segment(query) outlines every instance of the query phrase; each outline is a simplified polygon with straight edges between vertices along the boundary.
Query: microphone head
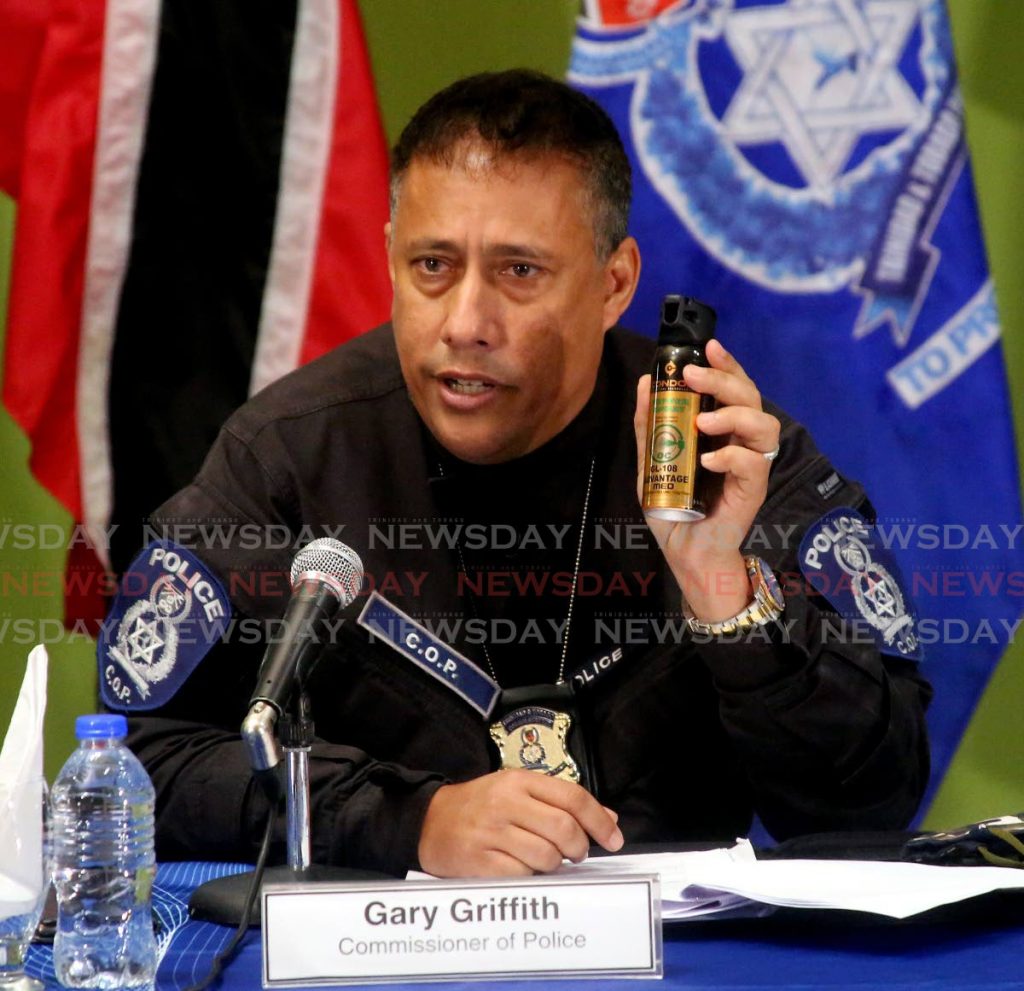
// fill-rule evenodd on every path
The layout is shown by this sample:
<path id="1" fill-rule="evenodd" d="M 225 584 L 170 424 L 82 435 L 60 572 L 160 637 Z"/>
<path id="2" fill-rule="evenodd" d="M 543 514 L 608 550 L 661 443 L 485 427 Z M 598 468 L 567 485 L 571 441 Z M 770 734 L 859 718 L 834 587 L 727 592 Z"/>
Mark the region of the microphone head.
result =
<path id="1" fill-rule="evenodd" d="M 320 538 L 310 542 L 296 553 L 290 572 L 291 585 L 295 589 L 302 581 L 311 581 L 327 585 L 338 595 L 341 609 L 347 607 L 359 592 L 364 578 L 363 564 L 357 553 L 345 544 L 333 538 Z"/>

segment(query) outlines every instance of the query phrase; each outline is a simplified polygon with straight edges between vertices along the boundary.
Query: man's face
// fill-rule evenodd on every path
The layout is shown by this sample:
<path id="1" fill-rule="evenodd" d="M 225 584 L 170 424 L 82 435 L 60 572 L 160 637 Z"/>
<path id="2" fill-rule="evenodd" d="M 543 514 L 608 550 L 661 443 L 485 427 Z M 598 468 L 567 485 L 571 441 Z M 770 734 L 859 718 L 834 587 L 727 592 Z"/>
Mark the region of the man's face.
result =
<path id="1" fill-rule="evenodd" d="M 388 236 L 389 265 L 394 289 L 393 322 L 403 375 L 418 412 L 439 442 L 458 458 L 477 463 L 497 463 L 534 450 L 564 428 L 586 403 L 594 386 L 605 331 L 617 320 L 631 298 L 640 266 L 634 241 L 627 239 L 604 263 L 596 256 L 593 224 L 580 172 L 569 160 L 553 154 L 492 160 L 486 148 L 470 144 L 451 166 L 415 159 L 405 171 Z"/>

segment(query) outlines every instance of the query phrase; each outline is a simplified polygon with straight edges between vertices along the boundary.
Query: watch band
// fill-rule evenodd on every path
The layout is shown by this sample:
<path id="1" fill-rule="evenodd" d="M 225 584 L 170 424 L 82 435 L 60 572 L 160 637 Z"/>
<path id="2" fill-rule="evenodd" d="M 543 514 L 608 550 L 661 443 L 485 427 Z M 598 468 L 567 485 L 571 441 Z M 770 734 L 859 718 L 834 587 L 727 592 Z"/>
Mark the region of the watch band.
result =
<path id="1" fill-rule="evenodd" d="M 715 636 L 728 635 L 762 626 L 780 618 L 785 608 L 785 601 L 778 582 L 769 565 L 761 558 L 751 555 L 743 559 L 751 585 L 753 602 L 733 617 L 714 622 L 703 622 L 690 613 L 684 601 L 688 627 L 692 633 Z"/>

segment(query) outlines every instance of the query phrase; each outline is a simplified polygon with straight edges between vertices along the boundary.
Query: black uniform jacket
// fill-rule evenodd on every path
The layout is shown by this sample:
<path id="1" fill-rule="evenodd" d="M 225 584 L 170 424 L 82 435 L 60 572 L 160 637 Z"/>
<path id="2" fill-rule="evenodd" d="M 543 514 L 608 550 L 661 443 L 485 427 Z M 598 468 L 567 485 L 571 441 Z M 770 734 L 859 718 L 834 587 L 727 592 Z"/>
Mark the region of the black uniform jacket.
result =
<path id="1" fill-rule="evenodd" d="M 598 386 L 587 408 L 561 435 L 527 457 L 485 470 L 457 463 L 430 438 L 409 401 L 389 327 L 379 328 L 280 380 L 237 411 L 227 423 L 195 481 L 159 509 L 152 523 L 197 552 L 225 581 L 236 609 L 233 641 L 216 645 L 166 706 L 132 717 L 130 741 L 157 785 L 157 846 L 161 858 L 253 858 L 262 804 L 238 735 L 264 649 L 248 624 L 282 615 L 287 600 L 287 575 L 296 547 L 319 535 L 337 536 L 361 554 L 370 586 L 423 623 L 447 623 L 448 640 L 485 669 L 488 659 L 468 620 L 491 623 L 490 659 L 503 686 L 555 678 L 562 650 L 553 635 L 522 644 L 527 619 L 550 632 L 565 620 L 588 473 L 593 473 L 565 671 L 578 689 L 575 708 L 591 754 L 592 788 L 617 813 L 626 841 L 731 840 L 747 831 L 755 811 L 777 839 L 820 830 L 900 828 L 913 816 L 927 780 L 928 758 L 923 713 L 931 691 L 913 665 L 844 634 L 826 602 L 801 583 L 795 557 L 803 530 L 836 505 L 872 512 L 860 487 L 839 477 L 800 426 L 773 407 L 783 424 L 781 454 L 772 467 L 768 496 L 746 543 L 779 573 L 787 599 L 784 626 L 749 642 L 694 642 L 685 630 L 678 589 L 644 523 L 635 495 L 636 451 L 632 423 L 636 379 L 648 370 L 654 342 L 619 330 L 608 332 Z M 417 838 L 429 799 L 443 782 L 470 779 L 497 767 L 485 719 L 436 679 L 354 624 L 366 596 L 358 597 L 308 684 L 318 741 L 312 751 L 313 860 L 401 872 L 417 865 Z M 468 523 L 509 523 L 484 540 Z M 523 538 L 525 521 L 537 521 L 541 537 Z M 507 645 L 495 630 L 516 631 Z"/>

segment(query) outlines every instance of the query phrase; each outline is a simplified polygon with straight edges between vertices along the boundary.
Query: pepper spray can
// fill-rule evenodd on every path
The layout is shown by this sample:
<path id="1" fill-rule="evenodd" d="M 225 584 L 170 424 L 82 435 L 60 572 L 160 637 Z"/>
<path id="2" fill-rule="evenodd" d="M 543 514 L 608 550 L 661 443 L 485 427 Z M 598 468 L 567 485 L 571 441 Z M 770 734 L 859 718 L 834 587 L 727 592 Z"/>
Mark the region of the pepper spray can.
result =
<path id="1" fill-rule="evenodd" d="M 684 383 L 683 370 L 688 363 L 709 367 L 705 352 L 706 345 L 714 336 L 716 314 L 712 308 L 690 297 L 669 294 L 663 299 L 657 349 L 653 363 L 649 413 L 645 450 L 642 506 L 646 515 L 660 519 L 681 522 L 699 521 L 707 515 L 710 489 L 714 476 L 700 465 L 700 455 L 712 448 L 711 439 L 698 432 L 695 419 L 700 412 L 714 410 L 716 403 L 713 397 L 694 392 Z"/>

